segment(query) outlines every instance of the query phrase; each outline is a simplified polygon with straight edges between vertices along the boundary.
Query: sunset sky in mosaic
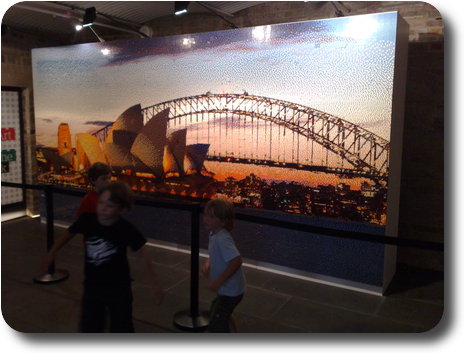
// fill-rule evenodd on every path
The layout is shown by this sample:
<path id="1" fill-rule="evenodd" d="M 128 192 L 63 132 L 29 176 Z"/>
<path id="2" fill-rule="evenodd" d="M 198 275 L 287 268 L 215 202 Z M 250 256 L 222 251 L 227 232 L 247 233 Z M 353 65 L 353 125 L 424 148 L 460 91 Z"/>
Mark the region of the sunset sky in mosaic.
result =
<path id="1" fill-rule="evenodd" d="M 396 13 L 385 13 L 278 25 L 245 28 L 234 30 L 146 39 L 86 44 L 33 50 L 34 97 L 38 145 L 55 147 L 57 126 L 63 122 L 68 123 L 73 135 L 79 132 L 92 132 L 115 120 L 126 108 L 140 103 L 142 108 L 173 99 L 207 93 L 248 93 L 292 102 L 316 109 L 341 118 L 358 125 L 389 141 L 395 50 Z M 112 52 L 106 56 L 101 53 L 104 46 Z"/>

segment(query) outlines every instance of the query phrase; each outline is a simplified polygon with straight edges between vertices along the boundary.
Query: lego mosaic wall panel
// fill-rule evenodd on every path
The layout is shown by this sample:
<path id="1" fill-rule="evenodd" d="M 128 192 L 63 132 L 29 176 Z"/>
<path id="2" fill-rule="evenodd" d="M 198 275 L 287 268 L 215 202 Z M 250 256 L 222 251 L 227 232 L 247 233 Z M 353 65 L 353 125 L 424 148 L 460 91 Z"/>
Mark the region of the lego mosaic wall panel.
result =
<path id="1" fill-rule="evenodd" d="M 395 50 L 398 14 L 386 13 L 329 19 L 179 36 L 33 49 L 34 92 L 40 181 L 82 187 L 88 186 L 84 176 L 88 166 L 97 161 L 110 164 L 115 178 L 128 182 L 134 190 L 145 195 L 202 199 L 225 197 L 241 207 L 278 211 L 382 226 L 386 225 L 393 87 L 395 68 Z"/>
<path id="2" fill-rule="evenodd" d="M 20 99 L 18 91 L 14 91 L 2 90 L 1 105 L 1 128 L 2 138 L 1 142 L 2 156 L 2 165 L 1 180 L 16 183 L 23 183 L 23 178 L 21 144 L 20 106 Z M 20 203 L 24 201 L 23 190 L 17 188 L 1 187 L 1 205 L 4 206 Z"/>

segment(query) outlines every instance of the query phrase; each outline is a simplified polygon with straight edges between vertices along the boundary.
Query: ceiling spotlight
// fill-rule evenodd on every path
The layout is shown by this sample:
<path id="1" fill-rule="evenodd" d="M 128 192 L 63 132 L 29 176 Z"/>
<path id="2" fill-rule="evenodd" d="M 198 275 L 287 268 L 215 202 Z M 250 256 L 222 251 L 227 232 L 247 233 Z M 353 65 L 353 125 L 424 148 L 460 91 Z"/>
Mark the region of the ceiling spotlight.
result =
<path id="1" fill-rule="evenodd" d="M 85 8 L 85 13 L 83 19 L 83 27 L 87 27 L 92 25 L 96 17 L 96 9 L 95 7 Z"/>
<path id="2" fill-rule="evenodd" d="M 187 9 L 189 4 L 189 1 L 175 1 L 174 4 L 175 10 L 174 8 L 174 13 L 175 15 L 179 15 L 185 13 L 189 12 L 188 11 Z"/>
<path id="3" fill-rule="evenodd" d="M 85 9 L 84 17 L 83 18 L 82 25 L 76 25 L 75 27 L 77 31 L 79 31 L 84 27 L 88 27 L 93 32 L 100 42 L 105 42 L 105 40 L 100 37 L 92 27 L 93 24 L 96 17 L 96 9 L 95 7 L 91 7 Z M 102 53 L 105 55 L 109 55 L 109 51 L 105 54 L 102 49 Z"/>
<path id="4" fill-rule="evenodd" d="M 107 48 L 103 48 L 105 49 L 101 49 L 101 53 L 106 56 L 110 54 L 110 50 Z"/>

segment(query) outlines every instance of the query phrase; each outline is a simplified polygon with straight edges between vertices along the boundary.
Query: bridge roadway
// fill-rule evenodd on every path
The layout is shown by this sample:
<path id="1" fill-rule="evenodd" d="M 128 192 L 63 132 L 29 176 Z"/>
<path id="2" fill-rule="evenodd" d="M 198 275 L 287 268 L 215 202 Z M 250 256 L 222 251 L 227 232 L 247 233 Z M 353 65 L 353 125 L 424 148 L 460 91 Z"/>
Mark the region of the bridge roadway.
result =
<path id="1" fill-rule="evenodd" d="M 376 181 L 387 181 L 388 177 L 386 174 L 374 174 L 367 171 L 344 168 L 338 168 L 314 165 L 309 165 L 298 163 L 287 162 L 250 158 L 244 157 L 209 155 L 207 155 L 206 160 L 209 161 L 231 163 L 265 166 L 283 168 L 291 168 L 304 171 L 321 172 L 335 174 L 344 177 L 362 177 Z"/>

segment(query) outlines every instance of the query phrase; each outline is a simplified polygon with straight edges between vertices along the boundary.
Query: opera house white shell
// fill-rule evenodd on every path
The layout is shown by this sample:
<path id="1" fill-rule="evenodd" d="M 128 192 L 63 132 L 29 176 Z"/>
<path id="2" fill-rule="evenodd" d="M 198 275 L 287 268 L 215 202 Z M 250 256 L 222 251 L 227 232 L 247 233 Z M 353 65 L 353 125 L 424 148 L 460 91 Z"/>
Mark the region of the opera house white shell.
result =
<path id="1" fill-rule="evenodd" d="M 77 169 L 80 170 L 85 169 L 89 166 L 97 162 L 107 163 L 106 158 L 101 148 L 99 140 L 94 136 L 90 134 L 86 133 L 77 133 L 76 136 L 76 146 L 77 164 L 78 162 Z"/>
<path id="2" fill-rule="evenodd" d="M 139 158 L 143 163 L 149 167 L 156 176 L 161 177 L 164 175 L 163 167 L 164 147 L 166 143 L 166 134 L 169 111 L 169 108 L 152 117 L 138 134 L 130 150 L 130 152 Z"/>
<path id="3" fill-rule="evenodd" d="M 195 144 L 186 146 L 186 151 L 184 159 L 184 170 L 186 174 L 191 174 L 195 172 L 200 172 L 203 167 L 204 162 L 209 148 L 209 144 Z"/>
<path id="4" fill-rule="evenodd" d="M 130 149 L 138 133 L 142 130 L 143 126 L 143 116 L 141 110 L 141 105 L 137 104 L 129 108 L 125 111 L 117 118 L 108 134 L 105 142 L 118 144 L 127 148 Z"/>
<path id="5" fill-rule="evenodd" d="M 150 173 L 151 171 L 146 165 L 135 156 L 126 148 L 123 146 L 112 143 L 106 143 L 108 142 L 102 144 L 104 154 L 106 155 L 109 164 L 113 169 L 118 170 L 124 170 L 128 169 L 138 171 L 136 172 Z"/>
<path id="6" fill-rule="evenodd" d="M 163 168 L 165 173 L 176 173 L 180 175 L 184 174 L 183 162 L 185 154 L 186 148 L 186 139 L 187 129 L 181 129 L 168 134 L 167 138 L 167 142 L 165 146 L 163 162 Z"/>
<path id="7" fill-rule="evenodd" d="M 76 133 L 76 149 L 61 156 L 51 149 L 42 148 L 44 158 L 57 170 L 71 168 L 82 171 L 87 169 L 92 164 L 98 162 L 106 163 L 116 172 L 131 170 L 135 172 L 152 174 L 158 177 L 169 177 L 193 174 L 201 171 L 209 148 L 209 144 L 200 144 L 186 145 L 187 135 L 187 129 L 175 130 L 166 135 L 169 117 L 169 109 L 164 110 L 154 116 L 143 127 L 143 116 L 140 103 L 129 108 L 117 118 L 105 140 L 101 141 L 94 135 L 86 133 Z M 65 131 L 60 124 L 59 135 L 59 141 L 64 141 L 66 136 L 70 137 L 69 128 Z"/>

